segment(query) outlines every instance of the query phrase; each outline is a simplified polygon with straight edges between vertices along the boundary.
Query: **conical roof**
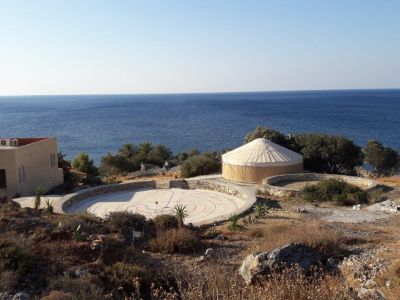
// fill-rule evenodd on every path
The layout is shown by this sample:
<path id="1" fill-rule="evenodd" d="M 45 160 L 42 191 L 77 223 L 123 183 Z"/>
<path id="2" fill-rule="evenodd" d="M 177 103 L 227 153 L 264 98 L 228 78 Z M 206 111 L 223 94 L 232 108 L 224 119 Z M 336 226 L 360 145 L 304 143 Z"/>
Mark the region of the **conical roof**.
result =
<path id="1" fill-rule="evenodd" d="M 258 138 L 253 141 L 222 155 L 222 162 L 233 165 L 261 167 L 268 166 L 282 166 L 298 164 L 303 162 L 303 156 L 293 151 L 274 143 L 269 140 L 262 138 Z"/>

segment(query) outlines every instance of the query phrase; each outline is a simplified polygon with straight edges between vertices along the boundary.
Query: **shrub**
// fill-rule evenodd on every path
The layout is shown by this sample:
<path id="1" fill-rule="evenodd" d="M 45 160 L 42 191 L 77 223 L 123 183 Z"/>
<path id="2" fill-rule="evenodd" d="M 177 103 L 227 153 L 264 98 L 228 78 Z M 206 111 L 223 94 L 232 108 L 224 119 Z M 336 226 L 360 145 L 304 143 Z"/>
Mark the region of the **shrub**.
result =
<path id="1" fill-rule="evenodd" d="M 158 230 L 166 230 L 171 229 L 178 228 L 178 220 L 176 216 L 167 214 L 163 214 L 156 216 L 153 220 Z"/>
<path id="2" fill-rule="evenodd" d="M 355 186 L 339 180 L 333 179 L 327 179 L 312 185 L 308 185 L 302 189 L 302 193 L 303 197 L 306 201 L 315 202 L 332 201 L 344 205 L 352 205 L 364 203 L 368 203 L 368 193 Z"/>
<path id="3" fill-rule="evenodd" d="M 108 291 L 112 294 L 113 298 L 124 299 L 142 299 L 144 295 L 148 293 L 151 283 L 150 282 L 150 276 L 151 272 L 138 265 L 128 264 L 119 262 L 111 266 L 106 267 L 104 271 L 100 276 L 106 287 Z"/>
<path id="4" fill-rule="evenodd" d="M 61 215 L 55 220 L 56 224 L 60 230 L 70 231 L 75 232 L 80 225 L 79 231 L 81 235 L 88 235 L 98 233 L 104 233 L 107 231 L 103 224 L 101 219 L 93 215 L 86 213 L 78 214 Z"/>
<path id="5" fill-rule="evenodd" d="M 228 229 L 232 231 L 235 231 L 241 229 L 241 226 L 239 224 L 240 217 L 237 215 L 236 214 L 232 215 L 229 219 L 230 225 L 229 223 Z"/>
<path id="6" fill-rule="evenodd" d="M 247 134 L 244 140 L 244 143 L 248 143 L 258 138 L 264 138 L 270 140 L 275 143 L 286 147 L 288 144 L 288 140 L 285 135 L 273 129 L 262 127 L 258 127 L 251 132 Z"/>
<path id="7" fill-rule="evenodd" d="M 0 262 L 4 270 L 17 271 L 19 276 L 24 276 L 32 272 L 36 265 L 37 261 L 36 257 L 31 253 L 33 250 L 24 243 L 19 243 L 18 239 L 13 240 L 0 240 Z"/>
<path id="8" fill-rule="evenodd" d="M 76 298 L 72 293 L 68 293 L 59 291 L 51 291 L 48 295 L 41 298 L 43 300 L 75 300 Z"/>
<path id="9" fill-rule="evenodd" d="M 353 141 L 341 136 L 314 133 L 312 134 L 305 134 L 295 135 L 291 140 L 291 149 L 302 154 L 304 159 L 304 168 L 307 170 L 316 172 L 342 174 L 353 174 L 355 166 L 360 166 L 363 162 L 363 154 L 360 147 L 356 145 Z"/>
<path id="10" fill-rule="evenodd" d="M 11 201 L 1 204 L 0 205 L 0 212 L 4 212 L 17 211 L 21 208 L 20 204 L 16 202 L 11 200 Z"/>
<path id="11" fill-rule="evenodd" d="M 62 275 L 53 279 L 49 282 L 49 288 L 52 290 L 63 292 L 65 297 L 65 294 L 72 295 L 76 299 L 90 299 L 94 300 L 103 298 L 103 291 L 98 280 L 92 275 L 88 275 L 80 277 L 74 278 L 67 274 Z"/>
<path id="12" fill-rule="evenodd" d="M 215 160 L 200 155 L 198 156 L 194 156 L 190 158 L 187 159 L 182 165 L 181 173 L 182 177 L 192 177 L 201 175 L 205 175 L 217 172 L 220 170 L 221 164 L 220 162 L 216 162 Z"/>
<path id="13" fill-rule="evenodd" d="M 81 172 L 85 173 L 89 175 L 94 176 L 98 175 L 98 171 L 95 165 L 94 164 L 93 160 L 90 159 L 88 154 L 84 152 L 81 152 L 72 160 L 72 164 L 71 164 L 73 168 Z"/>
<path id="14" fill-rule="evenodd" d="M 157 236 L 149 241 L 149 247 L 151 251 L 155 252 L 168 253 L 166 254 L 180 253 L 195 252 L 198 247 L 200 246 L 200 242 L 196 234 L 187 228 L 181 227 L 182 228 L 166 230 L 157 232 Z"/>
<path id="15" fill-rule="evenodd" d="M 400 161 L 399 153 L 393 149 L 388 147 L 384 147 L 381 143 L 377 142 L 378 141 L 371 140 L 363 150 L 365 155 L 365 162 L 373 166 L 375 172 L 382 174 L 388 174 L 395 173 L 398 169 Z"/>
<path id="16" fill-rule="evenodd" d="M 138 231 L 142 231 L 147 223 L 146 221 L 146 217 L 140 214 L 134 213 L 127 211 L 118 211 L 114 212 L 110 212 L 107 216 L 106 219 L 107 223 L 111 226 L 111 229 L 121 232 L 125 229 L 127 228 Z"/>

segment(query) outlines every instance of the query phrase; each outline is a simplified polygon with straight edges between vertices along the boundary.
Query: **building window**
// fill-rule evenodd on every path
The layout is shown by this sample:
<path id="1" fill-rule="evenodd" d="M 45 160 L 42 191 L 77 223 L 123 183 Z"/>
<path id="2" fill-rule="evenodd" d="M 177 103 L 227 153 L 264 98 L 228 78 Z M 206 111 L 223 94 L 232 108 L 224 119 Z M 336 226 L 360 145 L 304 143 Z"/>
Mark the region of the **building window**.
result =
<path id="1" fill-rule="evenodd" d="M 25 169 L 23 165 L 22 167 L 22 179 L 24 183 L 26 178 L 25 172 Z"/>
<path id="2" fill-rule="evenodd" d="M 19 183 L 21 183 L 25 182 L 26 177 L 25 174 L 25 169 L 23 165 L 22 167 L 18 168 L 18 177 Z"/>
<path id="3" fill-rule="evenodd" d="M 6 171 L 4 169 L 0 169 L 0 188 L 2 189 L 6 189 L 7 187 L 6 175 Z"/>
<path id="4" fill-rule="evenodd" d="M 56 158 L 55 154 L 51 154 L 50 159 L 50 161 L 51 167 L 55 167 L 56 165 Z"/>

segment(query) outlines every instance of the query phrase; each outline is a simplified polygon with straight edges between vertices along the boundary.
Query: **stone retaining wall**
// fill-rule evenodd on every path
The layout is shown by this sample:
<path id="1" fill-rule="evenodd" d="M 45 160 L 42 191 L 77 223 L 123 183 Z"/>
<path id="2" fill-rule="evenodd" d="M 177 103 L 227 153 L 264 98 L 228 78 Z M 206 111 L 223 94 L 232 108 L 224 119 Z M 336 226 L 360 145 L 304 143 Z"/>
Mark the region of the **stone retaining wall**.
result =
<path id="1" fill-rule="evenodd" d="M 370 190 L 376 187 L 378 183 L 373 180 L 354 176 L 349 176 L 330 174 L 306 173 L 302 173 L 298 174 L 288 174 L 269 177 L 263 180 L 263 186 L 266 193 L 272 196 L 281 197 L 287 197 L 298 196 L 302 193 L 300 190 L 278 186 L 276 184 L 284 182 L 309 181 L 319 181 L 331 178 L 344 181 L 350 184 L 358 186 L 366 190 Z"/>
<path id="2" fill-rule="evenodd" d="M 104 194 L 133 190 L 141 188 L 150 188 L 154 189 L 158 187 L 163 188 L 201 189 L 215 191 L 236 197 L 244 200 L 244 204 L 239 207 L 236 211 L 216 217 L 216 218 L 207 220 L 207 224 L 211 224 L 223 221 L 229 218 L 233 214 L 240 215 L 252 207 L 256 201 L 255 193 L 253 189 L 229 183 L 220 182 L 214 179 L 201 179 L 192 178 L 184 180 L 182 179 L 162 181 L 139 181 L 116 184 L 105 185 L 83 190 L 64 196 L 61 201 L 57 201 L 54 206 L 55 211 L 59 213 L 68 213 L 68 207 L 73 204 L 84 199 Z"/>
<path id="3" fill-rule="evenodd" d="M 60 202 L 58 203 L 60 207 L 55 207 L 56 211 L 60 210 L 61 212 L 65 213 L 70 205 L 76 202 L 83 200 L 83 199 L 100 195 L 105 194 L 117 192 L 126 191 L 142 188 L 156 188 L 156 182 L 152 180 L 150 181 L 140 181 L 115 184 L 104 185 L 96 187 L 86 189 L 64 196 Z"/>

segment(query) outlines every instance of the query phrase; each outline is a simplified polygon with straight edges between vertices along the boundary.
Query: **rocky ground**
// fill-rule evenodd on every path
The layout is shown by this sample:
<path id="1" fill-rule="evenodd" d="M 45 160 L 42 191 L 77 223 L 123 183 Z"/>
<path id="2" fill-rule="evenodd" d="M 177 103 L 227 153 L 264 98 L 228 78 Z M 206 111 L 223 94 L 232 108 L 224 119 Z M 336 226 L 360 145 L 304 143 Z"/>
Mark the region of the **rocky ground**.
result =
<path id="1" fill-rule="evenodd" d="M 83 240 L 75 230 L 82 221 L 51 214 L 45 214 L 25 209 L 20 212 L 8 212 L 0 217 L 0 221 L 25 240 L 19 244 L 28 246 L 43 259 L 34 262 L 35 270 L 49 277 L 50 286 L 54 289 L 60 289 L 56 284 L 51 285 L 55 277 L 59 285 L 64 272 L 71 274 L 75 284 L 89 285 L 86 275 L 98 277 L 109 291 L 105 298 L 112 299 L 122 290 L 128 290 L 136 297 L 138 293 L 127 288 L 133 279 L 121 266 L 122 262 L 140 274 L 137 270 L 146 267 L 148 280 L 155 280 L 156 288 L 152 289 L 152 299 L 284 299 L 289 295 L 298 295 L 297 299 L 399 299 L 400 281 L 400 257 L 399 253 L 400 239 L 400 213 L 390 209 L 391 205 L 367 207 L 346 208 L 323 204 L 311 205 L 297 198 L 285 199 L 272 198 L 260 195 L 259 201 L 268 208 L 260 212 L 255 210 L 241 217 L 235 224 L 231 221 L 194 231 L 201 239 L 202 245 L 184 253 L 161 253 L 141 244 L 126 243 L 121 235 L 104 222 L 87 224 L 88 236 Z M 261 251 L 265 253 L 265 266 L 272 264 L 271 253 L 279 253 L 283 245 L 300 243 L 317 251 L 320 256 L 310 256 L 328 273 L 310 281 L 300 277 L 295 279 L 279 275 L 267 281 L 263 274 L 248 286 L 239 272 L 245 258 Z M 64 293 L 62 298 L 50 293 L 51 289 L 34 277 L 24 281 L 20 288 L 1 292 L 0 299 L 39 299 L 42 295 L 48 299 L 76 299 Z M 377 195 L 376 202 L 390 200 L 400 205 L 400 186 L 395 183 Z M 44 291 L 39 293 L 29 286 L 34 283 Z M 111 246 L 104 255 L 104 245 L 108 239 Z M 4 229 L 2 238 L 11 239 Z M 304 256 L 308 257 L 310 252 L 301 250 Z M 0 243 L 0 259 L 4 254 Z M 107 286 L 110 280 L 115 286 Z M 120 280 L 127 277 L 126 281 Z"/>

